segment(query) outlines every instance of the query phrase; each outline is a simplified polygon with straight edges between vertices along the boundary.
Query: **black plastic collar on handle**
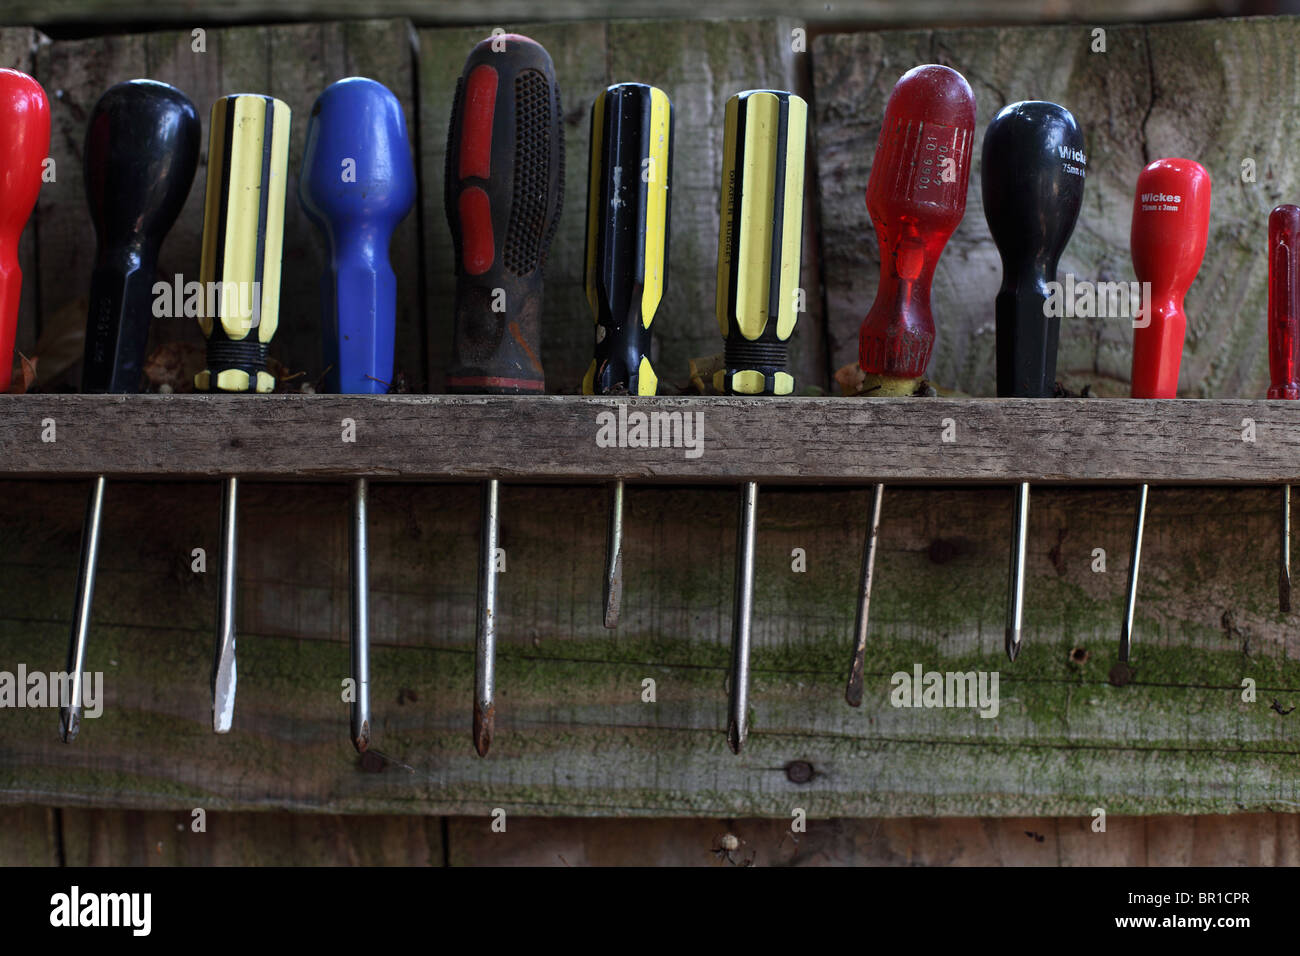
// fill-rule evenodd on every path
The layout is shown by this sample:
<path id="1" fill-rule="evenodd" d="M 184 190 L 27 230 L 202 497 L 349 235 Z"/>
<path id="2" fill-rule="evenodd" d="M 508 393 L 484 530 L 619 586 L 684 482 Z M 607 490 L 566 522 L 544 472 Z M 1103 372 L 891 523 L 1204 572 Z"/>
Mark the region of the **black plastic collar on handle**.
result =
<path id="1" fill-rule="evenodd" d="M 83 392 L 131 393 L 138 391 L 153 312 L 153 290 L 159 247 L 182 209 L 195 175 L 201 134 L 198 113 L 186 94 L 167 84 L 149 80 L 133 80 L 117 84 L 103 94 L 92 111 L 87 130 L 83 162 L 88 203 L 98 242 L 91 284 L 82 384 Z"/>
<path id="2" fill-rule="evenodd" d="M 1001 397 L 1051 397 L 1055 392 L 1059 318 L 1047 315 L 1048 283 L 1057 280 L 1058 261 L 1071 236 L 1081 206 L 1086 170 L 1083 136 L 1072 114 L 1060 105 L 1041 101 L 1024 101 L 1006 106 L 990 123 L 983 142 L 981 172 L 983 204 L 989 227 L 1003 261 L 1003 280 L 996 298 L 997 395 Z"/>

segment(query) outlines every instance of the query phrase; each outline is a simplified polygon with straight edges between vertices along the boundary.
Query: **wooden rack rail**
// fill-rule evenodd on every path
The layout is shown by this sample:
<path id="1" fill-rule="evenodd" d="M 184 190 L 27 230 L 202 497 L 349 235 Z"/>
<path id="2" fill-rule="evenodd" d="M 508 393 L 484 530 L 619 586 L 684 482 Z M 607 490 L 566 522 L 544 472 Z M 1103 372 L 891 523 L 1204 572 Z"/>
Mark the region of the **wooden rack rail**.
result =
<path id="1" fill-rule="evenodd" d="M 724 483 L 747 479 L 776 483 L 1009 483 L 1092 484 L 1148 482 L 1178 484 L 1267 484 L 1300 480 L 1300 409 L 1296 403 L 1240 400 L 1039 400 L 658 398 L 623 401 L 587 397 L 329 396 L 30 396 L 0 396 L 0 477 L 90 476 L 197 478 L 230 474 L 263 479 L 371 477 L 426 481 L 496 477 L 569 482 L 619 477 L 657 482 Z"/>

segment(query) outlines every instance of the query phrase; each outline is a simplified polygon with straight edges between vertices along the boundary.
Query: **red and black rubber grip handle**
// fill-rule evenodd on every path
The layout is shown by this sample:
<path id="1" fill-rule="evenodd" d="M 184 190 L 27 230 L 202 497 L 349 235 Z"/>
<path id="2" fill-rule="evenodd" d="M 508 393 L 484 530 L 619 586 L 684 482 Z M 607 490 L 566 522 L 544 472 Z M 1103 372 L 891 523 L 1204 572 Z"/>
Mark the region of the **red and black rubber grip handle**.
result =
<path id="1" fill-rule="evenodd" d="M 525 394 L 545 391 L 541 354 L 541 326 L 544 264 L 559 221 L 563 201 L 564 141 L 560 95 L 551 58 L 541 45 L 523 36 L 502 33 L 483 40 L 470 53 L 456 91 L 447 145 L 444 204 L 455 248 L 456 290 L 452 362 L 446 382 L 450 392 Z"/>

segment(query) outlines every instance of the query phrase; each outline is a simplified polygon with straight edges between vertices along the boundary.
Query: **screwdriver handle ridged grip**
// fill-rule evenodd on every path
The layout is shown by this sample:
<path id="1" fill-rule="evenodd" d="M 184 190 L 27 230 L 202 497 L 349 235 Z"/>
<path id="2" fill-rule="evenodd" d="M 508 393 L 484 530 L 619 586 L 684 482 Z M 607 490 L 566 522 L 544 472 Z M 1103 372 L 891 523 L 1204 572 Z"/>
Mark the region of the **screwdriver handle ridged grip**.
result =
<path id="1" fill-rule="evenodd" d="M 329 244 L 329 266 L 321 282 L 327 386 L 330 392 L 383 394 L 389 390 L 394 372 L 397 282 L 388 255 L 395 226 L 411 211 L 416 195 L 415 173 L 402 106 L 391 90 L 370 78 L 350 77 L 330 85 L 317 99 L 309 118 L 299 191 L 301 205 Z"/>
<path id="2" fill-rule="evenodd" d="M 807 115 L 806 101 L 791 92 L 752 89 L 732 96 L 726 104 L 717 277 L 716 316 L 725 341 L 724 368 L 714 374 L 715 389 L 728 394 L 788 395 L 793 391 L 794 381 L 788 370 L 788 343 L 796 325 L 801 254 Z"/>
<path id="3" fill-rule="evenodd" d="M 1141 310 L 1135 324 L 1131 384 L 1132 398 L 1175 398 L 1186 326 L 1184 297 L 1199 270 L 1206 249 L 1211 201 L 1211 178 L 1202 165 L 1188 159 L 1168 158 L 1155 160 L 1138 175 L 1131 230 L 1131 255 L 1138 281 L 1150 284 L 1150 310 Z"/>
<path id="4" fill-rule="evenodd" d="M 1272 210 L 1269 219 L 1268 246 L 1268 323 L 1270 387 L 1266 396 L 1271 399 L 1300 399 L 1300 206 L 1284 203 Z"/>
<path id="5" fill-rule="evenodd" d="M 1059 258 L 1070 240 L 1082 203 L 1086 170 L 1083 136 L 1072 113 L 1055 103 L 1025 100 L 1003 108 L 990 123 L 983 141 L 981 165 L 982 196 L 986 219 L 1003 263 L 1003 279 L 995 301 L 997 396 L 1002 397 L 1052 397 L 1055 392 L 1060 316 L 1048 315 L 1049 284 L 1056 281 Z"/>
<path id="6" fill-rule="evenodd" d="M 881 259 L 881 275 L 876 297 L 859 330 L 859 363 L 874 394 L 910 394 L 927 368 L 936 335 L 930 300 L 932 279 L 944 246 L 964 215 L 974 138 L 975 98 L 964 76 L 942 65 L 921 65 L 902 75 L 888 99 L 866 191 L 866 205 L 877 235 Z"/>
<path id="7" fill-rule="evenodd" d="M 202 128 L 192 101 L 178 89 L 161 82 L 139 79 L 117 84 L 106 91 L 93 108 L 88 122 L 83 162 L 88 205 L 98 241 L 91 281 L 81 391 L 91 393 L 134 393 L 139 389 L 153 310 L 157 260 L 161 242 L 181 212 L 196 172 Z"/>
<path id="8" fill-rule="evenodd" d="M 454 243 L 456 286 L 453 355 L 446 382 L 449 391 L 503 394 L 542 393 L 545 386 L 541 357 L 541 327 L 544 266 L 563 206 L 564 142 L 560 93 L 551 58 L 541 45 L 524 36 L 505 34 L 484 39 L 471 51 L 457 86 L 448 137 L 444 205 Z"/>
<path id="9" fill-rule="evenodd" d="M 48 154 L 50 142 L 50 117 L 48 101 L 41 85 L 33 78 L 16 70 L 0 69 L 0 393 L 8 392 L 12 376 L 13 354 L 21 295 L 22 276 L 18 260 L 19 238 L 34 207 L 41 185 L 44 161 Z"/>
<path id="10" fill-rule="evenodd" d="M 672 153 L 673 114 L 671 102 L 662 90 L 645 84 L 625 83 L 611 86 L 597 95 L 592 107 L 586 242 L 586 292 L 596 325 L 594 357 L 581 385 L 584 394 L 656 395 L 657 379 L 650 360 L 652 323 L 666 284 Z"/>
<path id="11" fill-rule="evenodd" d="M 282 100 L 255 94 L 234 94 L 217 99 L 211 111 L 200 278 L 205 294 L 205 310 L 198 320 L 207 341 L 207 367 L 195 376 L 195 387 L 200 391 L 272 392 L 276 382 L 266 370 L 267 347 L 277 328 L 288 164 L 290 109 Z"/>

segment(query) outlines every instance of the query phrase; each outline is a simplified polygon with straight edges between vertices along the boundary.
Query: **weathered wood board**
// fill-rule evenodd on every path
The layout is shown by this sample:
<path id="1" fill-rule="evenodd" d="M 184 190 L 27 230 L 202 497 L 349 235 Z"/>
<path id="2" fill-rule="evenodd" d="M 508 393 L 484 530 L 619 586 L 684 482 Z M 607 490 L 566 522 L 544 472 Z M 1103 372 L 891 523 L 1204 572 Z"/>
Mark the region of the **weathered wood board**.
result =
<path id="1" fill-rule="evenodd" d="M 766 489 L 761 493 L 751 738 L 740 758 L 723 741 L 736 512 L 733 489 L 631 487 L 628 497 L 624 621 L 614 633 L 600 623 L 605 495 L 595 487 L 504 486 L 497 739 L 487 760 L 474 756 L 470 741 L 478 487 L 378 484 L 372 489 L 371 581 L 375 747 L 387 759 L 367 773 L 350 747 L 340 689 L 347 670 L 346 485 L 243 484 L 239 592 L 239 702 L 231 735 L 210 733 L 209 677 L 215 604 L 219 498 L 216 483 L 152 484 L 110 483 L 88 667 L 104 673 L 104 710 L 71 746 L 58 742 L 53 710 L 0 707 L 0 802 L 174 810 L 288 809 L 347 813 L 486 814 L 498 806 L 518 815 L 760 816 L 787 818 L 799 806 L 811 816 L 1088 816 L 1099 805 L 1110 814 L 1294 810 L 1300 803 L 1295 763 L 1300 650 L 1292 620 L 1276 613 L 1277 492 L 1263 489 L 1154 489 L 1150 500 L 1131 684 L 1111 686 L 1134 499 L 1125 490 L 1036 489 L 1030 516 L 1025 648 L 1013 666 L 1002 657 L 1010 490 L 898 488 L 887 491 L 867 662 L 867 700 L 859 711 L 842 702 L 868 490 Z M 0 670 L 63 667 L 85 489 L 79 482 L 7 482 L 0 497 Z M 969 707 L 895 708 L 892 674 L 924 670 L 999 673 L 999 714 L 985 719 Z M 784 768 L 793 760 L 812 765 L 808 782 L 793 783 Z M 206 548 L 207 573 L 193 572 L 194 548 Z M 1256 700 L 1243 701 L 1243 678 L 1256 681 Z M 655 702 L 643 701 L 646 678 L 655 681 Z"/>
<path id="2" fill-rule="evenodd" d="M 347 396 L 286 394 L 269 396 L 142 395 L 134 396 L 0 396 L 0 475 L 117 476 L 320 478 L 367 476 L 410 480 L 503 477 L 521 480 L 588 481 L 612 477 L 680 482 L 935 483 L 1293 483 L 1300 480 L 1300 402 L 1254 400 L 1011 399 L 653 398 L 615 400 L 584 396 Z"/>
<path id="3" fill-rule="evenodd" d="M 980 151 L 986 126 L 1000 107 L 1020 99 L 1048 99 L 1072 110 L 1085 133 L 1088 172 L 1083 211 L 1059 269 L 1091 281 L 1133 281 L 1128 236 L 1136 177 L 1146 162 L 1168 155 L 1196 159 L 1212 174 L 1214 193 L 1207 254 L 1185 303 L 1189 320 L 1178 394 L 1190 397 L 1254 397 L 1267 389 L 1266 276 L 1267 215 L 1274 205 L 1300 198 L 1300 169 L 1289 159 L 1300 128 L 1300 19 L 1257 19 L 1106 27 L 1104 52 L 1093 52 L 1093 26 L 905 31 L 820 36 L 813 45 L 824 262 L 831 356 L 836 367 L 857 359 L 857 329 L 872 303 L 879 276 L 879 251 L 863 198 L 885 103 L 898 77 L 917 64 L 936 62 L 958 69 L 970 82 L 977 98 L 977 132 L 965 218 L 949 243 L 936 273 L 933 302 L 938 334 L 929 375 L 937 384 L 975 395 L 995 394 L 993 300 L 1001 279 L 1001 263 L 986 224 L 980 192 Z M 1128 394 L 1132 324 L 1122 319 L 1062 319 L 1058 377 L 1073 389 L 1091 382 L 1098 394 Z M 1243 179 L 1245 161 L 1254 165 L 1254 182 Z"/>
<path id="4" fill-rule="evenodd" d="M 712 0 L 705 6 L 685 0 L 554 0 L 544 9 L 548 18 L 557 21 L 619 17 L 649 17 L 674 18 L 796 15 L 836 23 L 864 22 L 879 25 L 932 22 L 1028 22 L 1088 18 L 1101 22 L 1125 19 L 1173 18 L 1241 12 L 1242 0 L 1093 0 L 1059 0 L 1046 6 L 1037 0 L 982 0 L 956 5 L 938 0 L 920 0 L 902 5 L 893 0 L 840 0 L 832 5 L 820 0 Z M 0 5 L 0 23 L 114 23 L 164 22 L 182 24 L 258 20 L 267 16 L 266 6 L 253 0 L 234 0 L 172 7 L 146 3 L 142 0 L 4 0 Z M 350 0 L 282 0 L 274 7 L 277 19 L 348 19 L 362 12 L 370 16 L 407 16 L 426 24 L 501 22 L 504 27 L 523 18 L 536 18 L 539 9 L 533 0 L 485 0 L 472 4 L 443 0 L 370 0 L 361 12 Z"/>
<path id="5" fill-rule="evenodd" d="M 44 186 L 39 202 L 40 294 L 47 335 L 40 371 L 42 387 L 79 383 L 87 288 L 95 253 L 94 234 L 84 195 L 82 159 L 86 122 L 100 94 L 114 83 L 142 76 L 174 84 L 194 101 L 202 122 L 203 136 L 199 166 L 185 208 L 162 246 L 158 272 L 166 282 L 181 273 L 186 281 L 197 281 L 207 163 L 209 111 L 215 98 L 235 92 L 269 93 L 286 101 L 292 112 L 279 328 L 269 352 L 292 371 L 305 373 L 305 381 L 316 382 L 322 375 L 320 280 L 328 260 L 322 238 L 300 208 L 298 185 L 309 111 L 324 87 L 348 75 L 366 75 L 387 85 L 404 105 L 413 152 L 417 141 L 412 33 L 406 21 L 362 21 L 351 23 L 227 28 L 206 30 L 202 51 L 189 31 L 111 36 L 42 45 L 35 74 L 51 95 L 57 182 Z M 397 366 L 418 387 L 425 381 L 425 311 L 419 288 L 418 211 L 413 210 L 393 236 L 391 255 L 398 281 Z M 155 319 L 151 343 L 184 342 L 202 346 L 202 336 L 193 317 Z"/>
<path id="6" fill-rule="evenodd" d="M 1159 866 L 1267 866 L 1300 864 L 1300 814 L 1241 814 L 1229 816 L 1108 817 L 1105 833 L 1093 831 L 1090 820 L 1059 818 L 834 819 L 810 821 L 805 833 L 794 833 L 784 820 L 510 818 L 505 832 L 494 831 L 488 818 L 264 813 L 215 813 L 204 820 L 205 830 L 196 833 L 191 812 L 0 807 L 0 866 L 65 865 L 188 865 L 647 866 L 790 866 L 835 865 L 937 866 L 1128 865 Z M 720 847 L 723 834 L 735 835 L 740 845 L 729 855 Z"/>
<path id="7" fill-rule="evenodd" d="M 722 340 L 715 317 L 717 242 L 725 104 L 732 94 L 756 87 L 806 92 L 804 55 L 792 52 L 792 32 L 801 25 L 792 19 L 725 21 L 654 21 L 531 25 L 517 28 L 544 45 L 554 60 L 565 117 L 566 154 L 564 210 L 546 269 L 542 357 L 549 393 L 576 393 L 592 356 L 594 324 L 584 290 L 585 242 L 590 113 L 595 96 L 613 82 L 636 81 L 661 86 L 673 102 L 675 121 L 667 286 L 653 329 L 658 349 L 655 364 L 663 393 L 671 394 L 689 380 L 689 359 L 722 351 Z M 420 62 L 425 262 L 431 307 L 430 366 L 436 392 L 451 352 L 454 290 L 453 252 L 443 202 L 446 131 L 456 84 L 468 52 L 491 31 L 487 28 L 420 30 Z M 801 282 L 810 302 L 791 343 L 791 369 L 798 387 L 827 385 L 813 216 L 805 223 Z M 815 209 L 810 163 L 805 209 Z"/>

